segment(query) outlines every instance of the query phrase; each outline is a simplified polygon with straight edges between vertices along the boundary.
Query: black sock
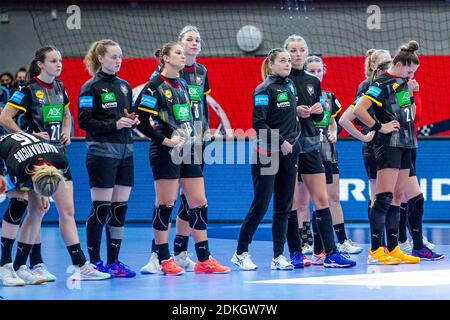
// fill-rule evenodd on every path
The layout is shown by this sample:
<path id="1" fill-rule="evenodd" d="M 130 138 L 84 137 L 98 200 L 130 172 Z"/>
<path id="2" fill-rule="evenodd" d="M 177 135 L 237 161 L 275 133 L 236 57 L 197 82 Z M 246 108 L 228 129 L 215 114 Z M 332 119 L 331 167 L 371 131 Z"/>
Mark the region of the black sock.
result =
<path id="1" fill-rule="evenodd" d="M 399 218 L 400 220 L 400 207 L 391 205 L 388 210 L 386 214 L 386 225 L 385 223 L 386 229 L 387 249 L 390 251 L 394 250 L 397 245 L 398 247 Z"/>
<path id="2" fill-rule="evenodd" d="M 314 254 L 320 254 L 324 251 L 322 239 L 321 239 L 317 224 L 317 220 L 316 211 L 313 211 L 312 220 L 313 241 L 313 250 Z"/>
<path id="3" fill-rule="evenodd" d="M 4 266 L 4 265 L 12 262 L 12 253 L 13 245 L 16 239 L 12 239 L 1 237 L 1 259 L 0 266 Z"/>
<path id="4" fill-rule="evenodd" d="M 289 251 L 292 255 L 295 251 L 301 252 L 302 247 L 300 234 L 298 224 L 297 212 L 294 210 L 289 213 L 288 223 L 287 236 L 287 240 Z"/>
<path id="5" fill-rule="evenodd" d="M 42 263 L 43 263 L 43 261 L 41 253 L 41 243 L 37 243 L 39 244 L 34 244 L 31 250 L 30 255 L 30 267 L 32 268 L 36 265 Z"/>
<path id="6" fill-rule="evenodd" d="M 70 255 L 72 261 L 72 265 L 79 266 L 79 267 L 83 266 L 86 262 L 86 258 L 81 248 L 81 246 L 79 242 L 78 244 L 76 244 L 69 246 L 66 247 Z"/>
<path id="7" fill-rule="evenodd" d="M 152 239 L 152 248 L 151 246 L 152 253 L 156 253 L 156 244 L 154 239 Z"/>
<path id="8" fill-rule="evenodd" d="M 176 235 L 174 239 L 174 254 L 177 255 L 184 251 L 187 251 L 188 247 L 189 236 L 177 235 Z"/>
<path id="9" fill-rule="evenodd" d="M 316 210 L 316 220 L 320 236 L 322 240 L 324 248 L 327 254 L 333 254 L 336 250 L 336 246 L 334 241 L 334 237 L 332 219 L 331 213 L 329 208 L 323 208 L 325 209 Z"/>
<path id="10" fill-rule="evenodd" d="M 195 244 L 195 249 L 198 260 L 198 261 L 202 262 L 208 259 L 210 255 L 208 240 L 200 242 L 199 242 Z"/>
<path id="11" fill-rule="evenodd" d="M 371 248 L 372 252 L 376 251 L 378 248 L 383 246 L 384 238 L 384 230 L 386 222 L 386 214 L 390 206 L 392 199 L 392 193 L 388 192 L 384 193 L 376 194 L 376 199 L 371 209 L 369 223 L 370 221 L 371 243 Z"/>
<path id="12" fill-rule="evenodd" d="M 110 265 L 116 261 L 118 260 L 122 239 L 117 239 L 111 238 L 111 236 L 109 228 L 107 226 L 106 230 L 107 248 L 107 264 Z"/>
<path id="13" fill-rule="evenodd" d="M 170 258 L 169 244 L 167 243 L 163 243 L 165 244 L 155 244 L 156 248 L 156 252 L 158 256 L 159 263 Z"/>
<path id="14" fill-rule="evenodd" d="M 111 213 L 111 203 L 104 201 L 94 201 L 93 204 L 92 210 L 90 214 L 86 223 L 86 235 L 88 251 L 91 263 L 95 263 L 101 261 L 100 252 L 101 244 L 103 228 L 105 224 L 107 219 Z"/>
<path id="15" fill-rule="evenodd" d="M 277 258 L 278 256 L 283 254 L 284 249 L 284 245 L 286 241 L 286 237 L 288 229 L 288 220 L 289 212 L 277 212 L 273 214 L 272 229 L 272 234 L 273 246 L 274 258 Z M 295 231 L 298 229 L 296 227 Z"/>
<path id="16" fill-rule="evenodd" d="M 248 244 L 239 243 L 239 241 L 237 247 L 236 252 L 239 256 L 240 255 L 244 252 L 248 252 Z"/>
<path id="17" fill-rule="evenodd" d="M 300 228 L 298 229 L 302 231 L 301 232 L 302 243 L 305 244 L 309 244 L 311 247 L 313 244 L 313 235 L 311 229 L 311 223 L 309 222 L 304 222 L 303 221 L 302 226 L 301 230 Z"/>
<path id="18" fill-rule="evenodd" d="M 371 206 L 372 202 L 373 201 L 369 200 L 368 205 L 368 221 L 370 221 Z"/>
<path id="19" fill-rule="evenodd" d="M 408 201 L 409 217 L 408 221 L 411 229 L 411 234 L 413 241 L 413 245 L 415 250 L 419 250 L 424 247 L 423 240 L 423 233 L 422 218 L 424 210 L 423 206 L 424 202 L 423 194 L 419 194 L 419 195 L 413 198 Z"/>
<path id="20" fill-rule="evenodd" d="M 16 256 L 14 262 L 14 270 L 16 271 L 21 267 L 19 266 L 25 265 L 32 247 L 34 245 L 20 242 L 18 242 L 17 247 Z"/>
<path id="21" fill-rule="evenodd" d="M 339 224 L 337 224 L 333 226 L 335 233 L 339 243 L 342 244 L 348 239 L 347 238 L 345 228 L 345 224 L 343 223 Z"/>
<path id="22" fill-rule="evenodd" d="M 401 203 L 400 208 L 400 213 L 399 232 L 399 239 L 398 237 L 399 242 L 403 243 L 407 241 L 407 232 L 408 212 L 408 207 L 407 203 Z"/>

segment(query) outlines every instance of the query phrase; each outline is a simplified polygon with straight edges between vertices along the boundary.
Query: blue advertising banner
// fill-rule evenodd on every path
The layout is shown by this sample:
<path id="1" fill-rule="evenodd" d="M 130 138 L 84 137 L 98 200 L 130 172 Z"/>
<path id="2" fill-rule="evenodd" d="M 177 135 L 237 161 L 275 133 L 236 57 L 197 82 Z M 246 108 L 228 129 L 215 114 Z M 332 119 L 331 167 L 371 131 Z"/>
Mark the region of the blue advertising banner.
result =
<path id="1" fill-rule="evenodd" d="M 209 144 L 205 151 L 208 156 L 209 162 L 205 167 L 205 183 L 209 209 L 208 215 L 211 221 L 242 221 L 250 206 L 253 196 L 253 190 L 250 172 L 250 165 L 252 157 L 253 142 L 243 141 L 235 141 L 221 142 L 217 141 Z M 437 140 L 420 140 L 417 156 L 417 171 L 420 184 L 425 197 L 425 208 L 424 221 L 450 221 L 450 140 L 445 139 Z M 369 189 L 361 154 L 361 143 L 353 140 L 342 140 L 338 142 L 340 178 L 340 197 L 346 220 L 359 221 L 367 221 L 367 204 L 369 197 Z M 148 141 L 135 141 L 135 185 L 131 195 L 127 217 L 127 221 L 147 222 L 151 220 L 155 197 L 153 183 L 148 154 L 149 145 Z M 83 140 L 72 141 L 67 154 L 70 163 L 74 181 L 75 213 L 77 221 L 85 221 L 91 209 L 91 204 L 88 178 L 85 166 L 86 145 Z M 53 203 L 43 221 L 55 222 L 59 219 Z M 7 206 L 8 200 L 2 195 L 0 199 L 0 213 L 4 212 Z M 271 206 L 265 217 L 265 221 L 270 221 L 272 214 Z"/>

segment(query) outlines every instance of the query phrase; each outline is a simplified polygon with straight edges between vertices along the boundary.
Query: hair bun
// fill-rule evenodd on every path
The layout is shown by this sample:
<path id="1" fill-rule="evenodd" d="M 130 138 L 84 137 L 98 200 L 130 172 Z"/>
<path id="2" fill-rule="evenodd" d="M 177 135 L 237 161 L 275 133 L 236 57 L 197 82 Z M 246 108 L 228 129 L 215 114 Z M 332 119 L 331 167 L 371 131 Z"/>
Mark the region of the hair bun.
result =
<path id="1" fill-rule="evenodd" d="M 368 50 L 367 49 L 366 56 L 367 57 L 368 57 L 372 55 L 376 50 L 377 49 L 372 48 Z"/>
<path id="2" fill-rule="evenodd" d="M 161 52 L 161 49 L 157 49 L 154 53 L 154 56 L 157 58 L 161 58 L 160 56 Z"/>
<path id="3" fill-rule="evenodd" d="M 400 47 L 400 51 L 404 51 L 411 52 L 413 53 L 419 49 L 419 45 L 417 41 L 413 40 L 412 40 L 405 44 Z"/>

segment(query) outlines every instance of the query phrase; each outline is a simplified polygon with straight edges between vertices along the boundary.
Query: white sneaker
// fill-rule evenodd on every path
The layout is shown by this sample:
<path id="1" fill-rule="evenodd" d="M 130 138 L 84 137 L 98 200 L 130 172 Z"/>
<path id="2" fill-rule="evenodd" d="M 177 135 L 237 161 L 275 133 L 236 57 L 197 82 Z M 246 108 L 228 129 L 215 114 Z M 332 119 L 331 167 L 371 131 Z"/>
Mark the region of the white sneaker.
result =
<path id="1" fill-rule="evenodd" d="M 326 257 L 326 254 L 324 250 L 322 253 L 318 254 L 313 253 L 311 260 L 311 264 L 314 265 L 323 265 Z"/>
<path id="2" fill-rule="evenodd" d="M 428 240 L 424 235 L 423 237 L 423 242 L 424 246 L 425 246 L 432 251 L 434 250 L 435 246 L 436 245 L 428 241 Z"/>
<path id="3" fill-rule="evenodd" d="M 190 256 L 192 256 L 192 254 L 188 254 L 188 252 L 186 251 L 184 251 L 174 256 L 174 260 L 177 265 L 182 268 L 187 272 L 193 272 L 194 270 L 195 262 L 190 259 Z"/>
<path id="4" fill-rule="evenodd" d="M 408 239 L 403 243 L 399 241 L 398 243 L 401 251 L 408 254 L 411 254 L 413 249 L 413 245 L 411 240 L 409 239 Z"/>
<path id="5" fill-rule="evenodd" d="M 158 257 L 156 252 L 153 252 L 151 255 L 148 263 L 140 269 L 140 272 L 143 274 L 157 274 L 159 273 L 161 268 L 159 262 Z"/>
<path id="6" fill-rule="evenodd" d="M 46 277 L 48 280 L 48 282 L 52 282 L 56 281 L 56 276 L 55 276 L 49 272 L 45 264 L 43 263 L 41 263 L 36 265 L 31 269 L 34 274 Z"/>
<path id="7" fill-rule="evenodd" d="M 2 280 L 3 286 L 9 286 L 7 287 L 18 286 L 24 286 L 25 282 L 19 277 L 18 276 L 13 267 L 13 262 L 6 264 L 2 267 L 0 267 L 0 277 Z"/>
<path id="8" fill-rule="evenodd" d="M 294 268 L 294 267 L 283 255 L 279 255 L 277 258 L 273 259 L 272 260 L 271 265 L 271 269 L 274 270 L 293 270 Z"/>
<path id="9" fill-rule="evenodd" d="M 349 240 L 347 238 L 342 244 L 338 244 L 337 246 L 338 250 L 342 253 L 353 254 L 358 254 L 362 252 L 363 248 L 355 245 Z"/>
<path id="10" fill-rule="evenodd" d="M 255 270 L 259 267 L 255 264 L 254 264 L 249 253 L 247 252 L 243 252 L 243 253 L 239 255 L 235 252 L 233 256 L 230 261 L 240 267 L 240 270 L 250 271 Z"/>
<path id="11" fill-rule="evenodd" d="M 48 281 L 46 277 L 35 274 L 25 265 L 22 265 L 16 272 L 18 276 L 19 277 L 24 281 L 26 285 L 36 285 L 41 284 Z"/>
<path id="12" fill-rule="evenodd" d="M 302 249 L 302 253 L 305 254 L 311 254 L 313 253 L 313 249 L 312 246 L 311 246 L 307 243 L 303 245 Z"/>
<path id="13" fill-rule="evenodd" d="M 69 277 L 70 280 L 75 281 L 94 281 L 107 279 L 112 278 L 112 274 L 108 273 L 101 272 L 97 270 L 94 264 L 92 264 L 88 261 L 86 261 L 86 263 L 81 267 L 76 266 L 74 274 Z"/>

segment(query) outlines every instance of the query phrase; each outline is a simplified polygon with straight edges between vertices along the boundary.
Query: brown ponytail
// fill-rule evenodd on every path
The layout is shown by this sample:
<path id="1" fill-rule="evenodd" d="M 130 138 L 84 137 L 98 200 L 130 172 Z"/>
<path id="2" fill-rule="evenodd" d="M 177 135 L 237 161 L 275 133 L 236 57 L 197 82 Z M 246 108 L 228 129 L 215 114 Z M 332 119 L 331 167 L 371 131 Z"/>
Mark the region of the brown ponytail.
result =
<path id="1" fill-rule="evenodd" d="M 92 43 L 85 57 L 84 62 L 87 70 L 91 76 L 98 72 L 101 68 L 101 64 L 98 59 L 98 55 L 103 56 L 106 54 L 108 46 L 115 46 L 119 47 L 118 43 L 112 40 L 107 39 L 103 39 Z"/>

